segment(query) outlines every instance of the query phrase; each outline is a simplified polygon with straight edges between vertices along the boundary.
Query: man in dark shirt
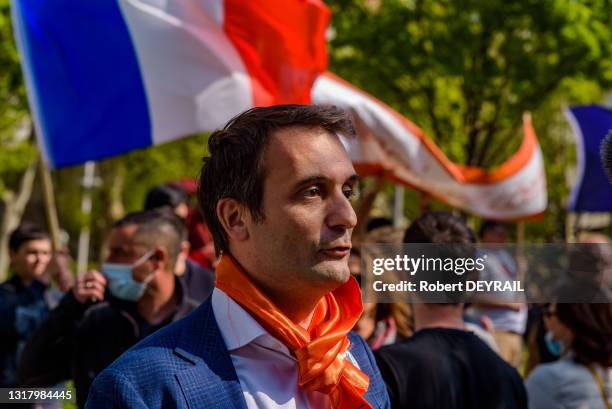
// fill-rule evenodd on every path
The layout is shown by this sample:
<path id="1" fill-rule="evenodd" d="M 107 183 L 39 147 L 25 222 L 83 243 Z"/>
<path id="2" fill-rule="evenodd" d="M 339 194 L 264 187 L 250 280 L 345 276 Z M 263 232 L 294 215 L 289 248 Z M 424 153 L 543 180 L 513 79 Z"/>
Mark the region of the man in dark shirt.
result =
<path id="1" fill-rule="evenodd" d="M 184 280 L 174 274 L 175 265 L 186 233 L 183 224 L 172 213 L 157 211 L 131 213 L 114 224 L 109 236 L 109 254 L 100 271 L 90 271 L 83 275 L 70 293 L 66 295 L 25 347 L 20 366 L 20 376 L 27 386 L 45 387 L 66 379 L 74 378 L 78 407 L 84 407 L 90 385 L 94 377 L 126 350 L 143 338 L 169 323 L 183 317 L 198 306 L 203 299 L 193 299 Z M 210 294 L 201 294 L 204 298 Z"/>
<path id="2" fill-rule="evenodd" d="M 18 227 L 11 235 L 9 239 L 9 253 L 11 264 L 12 277 L 0 285 L 0 387 L 13 387 L 18 386 L 17 377 L 17 364 L 19 356 L 27 340 L 46 317 L 49 311 L 52 298 L 44 276 L 52 255 L 49 234 L 35 225 L 25 223 Z"/>
<path id="3" fill-rule="evenodd" d="M 388 389 L 393 408 L 412 409 L 430 408 L 443 409 L 508 409 L 527 408 L 526 394 L 520 375 L 474 334 L 466 330 L 463 318 L 463 304 L 430 304 L 418 302 L 412 305 L 416 331 L 413 336 L 399 343 L 379 349 L 375 354 L 377 362 Z M 412 223 L 405 233 L 404 243 L 430 243 L 439 244 L 452 243 L 469 245 L 474 242 L 474 235 L 461 219 L 449 213 L 426 213 Z"/>

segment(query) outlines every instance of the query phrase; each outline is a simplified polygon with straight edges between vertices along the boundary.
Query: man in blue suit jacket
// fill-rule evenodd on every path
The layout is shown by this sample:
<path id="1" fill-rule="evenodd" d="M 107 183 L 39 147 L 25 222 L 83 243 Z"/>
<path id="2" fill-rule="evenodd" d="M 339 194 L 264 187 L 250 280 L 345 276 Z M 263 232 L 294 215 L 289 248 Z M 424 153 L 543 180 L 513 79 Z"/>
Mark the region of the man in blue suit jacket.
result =
<path id="1" fill-rule="evenodd" d="M 252 109 L 236 117 L 209 138 L 210 157 L 205 159 L 200 178 L 198 197 L 221 259 L 217 272 L 217 285 L 211 297 L 187 317 L 157 332 L 128 351 L 97 377 L 90 391 L 87 408 L 270 408 L 321 408 L 344 409 L 389 408 L 388 394 L 371 353 L 364 341 L 350 331 L 362 310 L 357 284 L 350 276 L 347 262 L 351 245 L 351 234 L 357 220 L 350 202 L 358 178 L 338 135 L 353 136 L 352 124 L 344 112 L 334 107 L 287 105 Z"/>

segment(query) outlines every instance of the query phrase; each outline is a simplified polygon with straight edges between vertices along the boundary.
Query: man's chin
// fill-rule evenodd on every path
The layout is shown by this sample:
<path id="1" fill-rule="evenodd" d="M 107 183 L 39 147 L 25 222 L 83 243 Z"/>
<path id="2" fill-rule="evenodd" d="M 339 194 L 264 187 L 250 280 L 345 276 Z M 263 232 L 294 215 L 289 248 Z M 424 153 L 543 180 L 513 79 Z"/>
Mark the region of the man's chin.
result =
<path id="1" fill-rule="evenodd" d="M 346 261 L 322 261 L 315 266 L 313 270 L 314 275 L 319 279 L 318 281 L 327 283 L 331 285 L 335 284 L 338 286 L 347 282 L 350 277 L 350 272 Z"/>

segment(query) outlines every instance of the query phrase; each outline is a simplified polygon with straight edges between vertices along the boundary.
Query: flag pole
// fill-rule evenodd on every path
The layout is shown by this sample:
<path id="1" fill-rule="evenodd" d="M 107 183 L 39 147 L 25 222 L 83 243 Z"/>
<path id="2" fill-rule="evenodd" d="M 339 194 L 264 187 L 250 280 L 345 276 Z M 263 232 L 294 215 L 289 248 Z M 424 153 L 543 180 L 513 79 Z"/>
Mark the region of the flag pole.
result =
<path id="1" fill-rule="evenodd" d="M 519 267 L 518 274 L 518 278 L 521 282 L 525 282 L 528 266 L 525 254 L 525 222 L 524 220 L 519 220 L 516 224 L 516 252 L 517 262 Z"/>
<path id="2" fill-rule="evenodd" d="M 576 216 L 575 212 L 569 211 L 568 211 L 566 216 L 565 237 L 567 243 L 571 243 L 575 241 L 574 232 L 574 227 Z"/>
<path id="3" fill-rule="evenodd" d="M 38 163 L 39 172 L 41 177 L 41 183 L 43 199 L 47 221 L 53 249 L 55 251 L 61 250 L 60 231 L 56 205 L 55 202 L 52 179 L 50 170 L 43 159 L 41 154 L 39 158 Z"/>
<path id="4" fill-rule="evenodd" d="M 81 211 L 84 216 L 87 223 L 82 225 L 79 235 L 77 261 L 77 272 L 81 273 L 87 270 L 87 264 L 89 257 L 90 233 L 90 218 L 92 207 L 92 190 L 95 184 L 95 161 L 89 161 L 85 163 L 82 184 L 83 188 L 83 192 L 81 204 Z"/>
<path id="5" fill-rule="evenodd" d="M 403 222 L 404 206 L 404 186 L 396 183 L 395 188 L 394 195 L 393 218 L 393 227 L 398 228 L 402 227 Z"/>

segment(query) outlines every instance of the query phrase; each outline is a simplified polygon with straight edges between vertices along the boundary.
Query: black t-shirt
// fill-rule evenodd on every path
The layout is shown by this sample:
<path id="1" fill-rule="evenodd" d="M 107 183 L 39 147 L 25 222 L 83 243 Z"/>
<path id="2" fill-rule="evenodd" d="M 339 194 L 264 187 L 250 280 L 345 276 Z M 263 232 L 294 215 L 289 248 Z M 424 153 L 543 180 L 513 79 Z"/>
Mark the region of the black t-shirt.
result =
<path id="1" fill-rule="evenodd" d="M 418 331 L 411 337 L 396 344 L 384 347 L 375 352 L 377 362 L 388 389 L 393 408 L 413 409 L 504 409 L 527 408 L 526 394 L 522 380 L 518 373 L 474 334 L 467 331 L 443 328 L 432 328 Z"/>

